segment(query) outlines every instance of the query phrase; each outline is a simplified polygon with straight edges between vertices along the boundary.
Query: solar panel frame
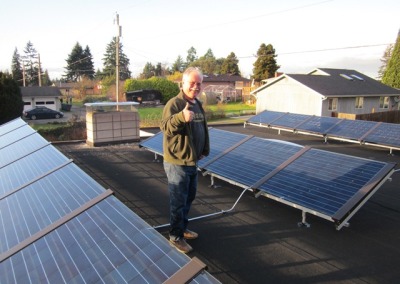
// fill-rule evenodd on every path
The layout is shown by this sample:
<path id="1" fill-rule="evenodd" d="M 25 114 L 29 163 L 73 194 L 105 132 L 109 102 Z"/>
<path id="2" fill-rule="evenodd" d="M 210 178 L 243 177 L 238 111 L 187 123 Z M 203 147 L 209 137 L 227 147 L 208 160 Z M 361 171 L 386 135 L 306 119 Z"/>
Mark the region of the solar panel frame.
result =
<path id="1" fill-rule="evenodd" d="M 300 131 L 305 131 L 316 134 L 325 135 L 326 135 L 329 130 L 342 120 L 332 117 L 311 116 L 309 120 L 307 120 L 300 124 L 295 127 L 295 131 L 299 132 Z"/>
<path id="2" fill-rule="evenodd" d="M 303 208 L 307 211 L 339 223 L 353 210 L 356 205 L 369 195 L 379 182 L 391 174 L 395 164 L 380 162 L 341 154 L 333 153 L 316 149 L 310 149 L 301 156 L 257 188 L 264 193 L 274 196 L 276 200 L 282 200 L 286 203 L 294 204 Z"/>
<path id="3" fill-rule="evenodd" d="M 291 145 L 283 142 L 265 139 L 257 137 L 253 137 L 230 151 L 226 153 L 215 161 L 206 166 L 205 170 L 213 174 L 228 180 L 230 180 L 245 186 L 250 187 L 261 179 L 267 174 L 272 171 L 290 157 L 303 148 L 302 146 L 293 144 Z M 263 162 L 267 160 L 268 164 Z M 257 148 L 257 152 L 253 150 Z"/>
<path id="4" fill-rule="evenodd" d="M 383 145 L 389 147 L 393 146 L 394 147 L 400 147 L 400 124 L 388 123 L 384 123 L 382 122 L 374 129 L 364 137 L 363 137 L 362 141 L 365 143 L 371 143 Z"/>
<path id="5" fill-rule="evenodd" d="M 333 127 L 326 133 L 329 138 L 342 138 L 359 141 L 369 130 L 376 126 L 377 122 L 362 120 L 348 120 L 344 119 L 341 123 L 337 124 Z"/>
<path id="6" fill-rule="evenodd" d="M 287 113 L 285 113 L 272 111 L 268 111 L 266 110 L 262 112 L 254 116 L 253 116 L 246 121 L 247 124 L 251 124 L 266 125 L 270 126 L 273 122 L 281 117 Z"/>
<path id="7" fill-rule="evenodd" d="M 286 114 L 281 116 L 269 123 L 270 127 L 277 127 L 281 128 L 295 130 L 296 126 L 306 121 L 309 117 L 309 116 L 301 114 L 290 113 L 286 113 Z"/>
<path id="8" fill-rule="evenodd" d="M 24 249 L 4 261 L 0 265 L 0 271 L 4 279 L 11 283 L 15 280 L 19 282 L 29 279 L 33 283 L 48 281 L 52 283 L 59 281 L 67 283 L 82 282 L 94 283 L 98 281 L 113 282 L 132 282 L 161 283 L 170 277 L 188 262 L 189 257 L 180 253 L 166 242 L 165 238 L 119 201 L 114 196 L 110 196 L 105 199 Z M 205 283 L 220 283 L 210 276 L 206 271 L 194 277 L 194 282 Z M 15 269 L 17 263 L 25 264 Z M 83 243 L 79 240 L 87 240 Z"/>
<path id="9" fill-rule="evenodd" d="M 161 156 L 163 156 L 163 135 L 162 131 L 159 131 L 159 132 L 139 143 L 139 146 L 144 148 Z"/>

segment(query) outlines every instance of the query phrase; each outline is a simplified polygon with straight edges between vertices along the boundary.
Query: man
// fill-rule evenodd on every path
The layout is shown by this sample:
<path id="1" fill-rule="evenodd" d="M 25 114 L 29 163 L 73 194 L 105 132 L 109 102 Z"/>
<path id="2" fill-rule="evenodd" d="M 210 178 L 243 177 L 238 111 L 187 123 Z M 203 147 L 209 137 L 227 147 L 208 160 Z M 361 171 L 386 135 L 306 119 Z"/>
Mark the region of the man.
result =
<path id="1" fill-rule="evenodd" d="M 168 186 L 170 197 L 170 227 L 169 238 L 171 243 L 180 251 L 184 253 L 192 252 L 193 248 L 187 243 L 185 239 L 194 239 L 198 237 L 198 234 L 187 229 L 188 223 L 188 214 L 192 203 L 195 198 L 197 189 L 197 161 L 209 154 L 209 134 L 204 110 L 197 97 L 200 93 L 203 76 L 201 72 L 198 68 L 190 67 L 183 72 L 182 83 L 182 88 L 178 95 L 170 99 L 165 106 L 163 112 L 161 125 L 160 127 L 163 132 L 164 167 L 168 181 Z"/>

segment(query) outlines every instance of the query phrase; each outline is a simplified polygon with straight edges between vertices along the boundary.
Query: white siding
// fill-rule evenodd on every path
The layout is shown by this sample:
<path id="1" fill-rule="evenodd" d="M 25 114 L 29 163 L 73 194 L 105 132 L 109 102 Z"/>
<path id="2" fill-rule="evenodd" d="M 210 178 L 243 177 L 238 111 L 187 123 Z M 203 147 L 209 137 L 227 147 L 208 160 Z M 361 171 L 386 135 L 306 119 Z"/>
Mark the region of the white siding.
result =
<path id="1" fill-rule="evenodd" d="M 322 96 L 312 90 L 289 78 L 282 78 L 282 79 L 266 87 L 257 94 L 257 99 L 256 112 L 258 113 L 264 110 L 295 113 L 310 115 L 321 115 L 322 101 Z"/>

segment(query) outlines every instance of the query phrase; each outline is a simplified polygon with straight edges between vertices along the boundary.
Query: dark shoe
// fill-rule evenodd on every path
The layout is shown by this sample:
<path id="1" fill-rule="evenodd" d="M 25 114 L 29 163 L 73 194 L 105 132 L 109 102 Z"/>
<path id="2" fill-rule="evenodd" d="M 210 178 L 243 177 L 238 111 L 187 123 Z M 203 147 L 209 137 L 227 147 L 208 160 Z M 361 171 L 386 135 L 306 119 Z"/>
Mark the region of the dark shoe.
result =
<path id="1" fill-rule="evenodd" d="M 188 244 L 184 238 L 180 238 L 176 240 L 172 239 L 169 240 L 172 245 L 176 247 L 177 250 L 185 254 L 190 252 L 193 251 L 193 248 Z"/>
<path id="2" fill-rule="evenodd" d="M 184 238 L 187 239 L 194 239 L 198 238 L 198 233 L 191 231 L 187 229 L 184 232 Z"/>

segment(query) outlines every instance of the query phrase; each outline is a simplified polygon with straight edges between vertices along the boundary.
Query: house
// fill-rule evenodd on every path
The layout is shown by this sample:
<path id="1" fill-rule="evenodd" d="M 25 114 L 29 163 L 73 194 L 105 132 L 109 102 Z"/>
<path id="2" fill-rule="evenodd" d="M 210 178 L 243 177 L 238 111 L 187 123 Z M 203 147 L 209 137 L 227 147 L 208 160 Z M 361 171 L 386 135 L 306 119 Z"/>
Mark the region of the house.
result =
<path id="1" fill-rule="evenodd" d="M 29 87 L 21 87 L 22 98 L 24 102 L 24 111 L 39 106 L 44 106 L 51 109 L 56 110 L 61 110 L 61 102 L 60 100 L 62 96 L 61 91 L 57 87 L 39 86 L 31 86 Z"/>
<path id="2" fill-rule="evenodd" d="M 238 75 L 224 74 L 219 75 L 217 74 L 204 74 L 203 78 L 202 89 L 204 93 L 208 96 L 214 96 L 217 100 L 224 101 L 238 101 L 246 100 L 246 97 L 249 97 L 250 94 L 251 80 Z"/>
<path id="3" fill-rule="evenodd" d="M 307 74 L 283 74 L 280 76 L 272 79 L 268 79 L 265 84 L 250 93 L 257 98 L 256 110 L 256 114 L 266 110 L 322 116 L 336 116 L 340 113 L 353 114 L 362 114 L 386 111 L 391 110 L 400 110 L 399 104 L 400 90 L 390 87 L 354 70 L 323 68 L 317 68 Z"/>

